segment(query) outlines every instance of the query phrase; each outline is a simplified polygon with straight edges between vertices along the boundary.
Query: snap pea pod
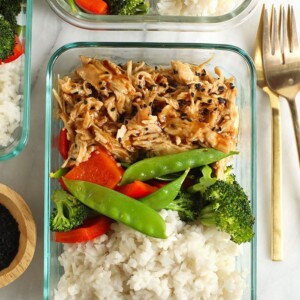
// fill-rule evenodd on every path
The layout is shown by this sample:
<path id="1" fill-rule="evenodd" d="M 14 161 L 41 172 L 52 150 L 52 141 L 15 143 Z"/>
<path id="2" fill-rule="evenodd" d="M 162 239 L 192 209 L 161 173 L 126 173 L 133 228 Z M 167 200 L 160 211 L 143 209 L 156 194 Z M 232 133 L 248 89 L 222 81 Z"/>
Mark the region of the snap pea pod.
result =
<path id="1" fill-rule="evenodd" d="M 178 172 L 183 171 L 189 168 L 193 168 L 198 167 L 205 165 L 210 164 L 237 153 L 232 151 L 228 153 L 225 153 L 212 148 L 202 148 L 200 149 L 196 149 L 174 154 L 172 154 L 144 159 L 133 164 L 127 169 L 123 175 L 119 185 L 128 184 L 135 180 L 145 181 L 156 177 Z"/>
<path id="2" fill-rule="evenodd" d="M 56 171 L 54 172 L 51 172 L 49 176 L 51 177 L 49 178 L 57 179 L 61 178 L 63 176 L 67 173 L 68 173 L 70 169 L 68 168 L 61 168 Z"/>
<path id="3" fill-rule="evenodd" d="M 153 209 L 155 210 L 159 210 L 163 209 L 169 205 L 176 197 L 189 171 L 189 169 L 188 169 L 178 178 L 168 184 L 145 197 L 139 200 L 143 203 L 149 206 Z"/>
<path id="4" fill-rule="evenodd" d="M 93 183 L 77 180 L 71 180 L 63 178 L 65 184 L 72 195 L 73 195 L 84 204 L 94 210 L 114 220 L 125 224 L 130 227 L 147 235 L 158 238 L 166 238 L 166 226 L 164 221 L 158 213 L 150 207 L 141 202 L 120 193 L 114 190 Z"/>

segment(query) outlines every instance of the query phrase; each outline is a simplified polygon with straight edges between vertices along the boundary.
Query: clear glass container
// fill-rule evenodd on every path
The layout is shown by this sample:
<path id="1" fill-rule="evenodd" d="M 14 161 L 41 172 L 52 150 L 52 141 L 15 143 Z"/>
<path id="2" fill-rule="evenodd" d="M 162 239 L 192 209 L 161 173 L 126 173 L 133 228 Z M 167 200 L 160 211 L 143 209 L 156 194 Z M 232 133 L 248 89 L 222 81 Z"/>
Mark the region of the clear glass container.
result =
<path id="1" fill-rule="evenodd" d="M 62 251 L 62 245 L 52 241 L 49 226 L 49 219 L 52 208 L 50 196 L 55 189 L 59 188 L 59 183 L 55 180 L 49 178 L 49 173 L 61 168 L 62 160 L 57 148 L 59 132 L 63 122 L 57 119 L 57 103 L 52 91 L 58 87 L 58 79 L 72 72 L 76 66 L 80 65 L 80 55 L 109 59 L 117 63 L 124 63 L 129 60 L 140 61 L 144 60 L 147 64 L 167 66 L 170 60 L 179 60 L 190 63 L 198 64 L 212 57 L 213 58 L 206 68 L 212 71 L 215 66 L 219 66 L 226 76 L 235 76 L 238 91 L 237 104 L 239 108 L 240 118 L 238 145 L 239 155 L 235 156 L 233 163 L 237 179 L 244 188 L 250 198 L 254 215 L 256 215 L 256 129 L 255 100 L 256 83 L 254 67 L 250 57 L 241 49 L 230 45 L 208 44 L 169 44 L 147 43 L 104 43 L 92 42 L 84 43 L 80 42 L 68 44 L 57 50 L 50 59 L 47 70 L 46 95 L 46 121 L 45 144 L 45 163 L 44 226 L 44 299 L 53 299 L 56 286 L 64 270 L 60 267 L 58 259 Z M 256 236 L 251 242 L 243 245 L 243 254 L 236 260 L 236 267 L 246 275 L 246 285 L 243 296 L 243 300 L 256 298 Z"/>
<path id="2" fill-rule="evenodd" d="M 50 6 L 58 16 L 67 22 L 78 27 L 86 29 L 97 30 L 103 29 L 110 30 L 167 30 L 190 31 L 217 31 L 222 30 L 236 26 L 246 20 L 257 6 L 259 0 L 244 0 L 239 6 L 228 12 L 222 15 L 214 16 L 175 16 L 159 15 L 157 11 L 157 0 L 149 0 L 150 6 L 149 13 L 145 15 L 124 16 L 120 15 L 94 15 L 78 10 L 75 14 L 69 5 L 67 0 L 47 0 Z"/>
<path id="3" fill-rule="evenodd" d="M 20 104 L 20 122 L 19 126 L 15 129 L 12 135 L 12 139 L 7 146 L 0 145 L 0 162 L 7 160 L 17 155 L 22 151 L 26 144 L 28 139 L 29 132 L 30 100 L 30 83 L 31 55 L 31 37 L 32 27 L 31 29 L 32 21 L 32 0 L 22 1 L 22 8 L 21 12 L 17 17 L 17 21 L 20 26 L 21 30 L 19 37 L 21 42 L 24 47 L 24 53 L 17 59 L 20 63 L 17 69 L 20 77 L 20 82 L 18 90 L 18 95 L 21 95 Z M 0 68 L 3 67 L 1 64 Z"/>

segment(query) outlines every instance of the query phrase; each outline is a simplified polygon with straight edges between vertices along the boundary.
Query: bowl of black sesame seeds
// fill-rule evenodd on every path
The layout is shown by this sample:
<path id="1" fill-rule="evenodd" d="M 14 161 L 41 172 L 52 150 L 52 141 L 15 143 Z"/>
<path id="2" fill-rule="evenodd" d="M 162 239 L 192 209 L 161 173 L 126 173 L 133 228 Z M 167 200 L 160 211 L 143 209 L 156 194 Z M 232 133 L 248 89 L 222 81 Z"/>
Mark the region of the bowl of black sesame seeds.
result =
<path id="1" fill-rule="evenodd" d="M 36 244 L 36 225 L 29 207 L 21 196 L 9 187 L 3 184 L 0 184 L 0 261 L 0 288 L 8 285 L 24 273 L 28 267 L 34 255 Z"/>

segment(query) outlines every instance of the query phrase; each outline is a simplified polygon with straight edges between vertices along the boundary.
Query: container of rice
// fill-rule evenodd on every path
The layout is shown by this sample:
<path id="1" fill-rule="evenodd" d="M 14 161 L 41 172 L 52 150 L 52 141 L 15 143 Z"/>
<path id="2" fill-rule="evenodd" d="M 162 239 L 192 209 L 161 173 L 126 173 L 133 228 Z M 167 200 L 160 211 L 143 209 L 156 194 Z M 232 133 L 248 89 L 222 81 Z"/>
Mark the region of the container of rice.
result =
<path id="1" fill-rule="evenodd" d="M 30 70 L 31 40 L 31 28 L 32 0 L 21 1 L 20 7 L 16 10 L 14 32 L 15 30 L 15 43 L 12 52 L 9 56 L 0 60 L 0 161 L 4 161 L 16 156 L 23 150 L 27 142 L 29 133 L 29 119 L 30 97 Z M 3 16 L 1 16 L 1 22 L 6 22 L 8 17 L 3 11 Z M 12 25 L 14 22 L 10 21 Z"/>
<path id="2" fill-rule="evenodd" d="M 106 0 L 107 8 L 104 12 L 100 14 L 96 12 L 90 13 L 90 10 L 74 5 L 69 4 L 73 1 L 61 0 L 48 0 L 49 5 L 57 15 L 67 22 L 75 26 L 86 29 L 99 30 L 104 29 L 133 30 L 165 30 L 188 31 L 217 31 L 236 26 L 245 21 L 257 6 L 259 0 L 211 0 L 207 1 L 201 0 L 149 0 L 133 1 L 135 8 L 119 8 L 115 0 Z"/>
<path id="3" fill-rule="evenodd" d="M 76 88 L 76 84 L 66 78 L 88 57 L 111 62 L 120 67 L 130 61 L 145 62 L 145 67 L 152 66 L 157 70 L 167 67 L 171 62 L 178 61 L 194 65 L 205 64 L 206 75 L 196 74 L 198 76 L 207 76 L 208 81 L 213 84 L 208 74 L 217 74 L 216 80 L 234 79 L 235 85 L 227 84 L 238 91 L 235 101 L 239 112 L 239 120 L 237 140 L 237 148 L 239 152 L 231 161 L 236 178 L 248 196 L 254 216 L 256 211 L 255 94 L 255 72 L 250 58 L 242 49 L 228 45 L 194 44 L 119 43 L 70 43 L 57 50 L 50 59 L 47 70 L 45 159 L 44 264 L 44 299 L 209 299 L 254 299 L 256 292 L 256 236 L 249 242 L 241 244 L 233 242 L 230 235 L 215 228 L 182 221 L 177 211 L 162 209 L 159 213 L 166 225 L 167 238 L 163 239 L 148 236 L 121 223 L 114 222 L 107 233 L 86 242 L 62 243 L 56 242 L 50 228 L 50 217 L 54 206 L 51 197 L 54 191 L 61 188 L 59 181 L 48 176 L 65 165 L 58 147 L 61 129 L 66 121 L 65 116 L 61 121 L 58 117 L 62 107 L 66 107 L 71 100 L 68 95 L 63 96 L 66 103 L 62 105 L 58 100 L 57 89 L 60 84 L 64 84 L 63 89 Z M 75 164 L 81 153 L 84 160 L 84 140 L 76 145 L 70 153 L 69 165 Z M 82 92 L 76 91 L 73 96 L 78 98 Z M 203 92 L 215 93 L 202 87 Z M 92 99 L 86 99 L 85 106 Z M 178 140 L 176 147 L 182 146 Z M 92 110 L 97 110 L 95 103 Z M 83 118 L 77 121 L 82 124 Z M 84 105 L 78 102 L 78 107 Z"/>

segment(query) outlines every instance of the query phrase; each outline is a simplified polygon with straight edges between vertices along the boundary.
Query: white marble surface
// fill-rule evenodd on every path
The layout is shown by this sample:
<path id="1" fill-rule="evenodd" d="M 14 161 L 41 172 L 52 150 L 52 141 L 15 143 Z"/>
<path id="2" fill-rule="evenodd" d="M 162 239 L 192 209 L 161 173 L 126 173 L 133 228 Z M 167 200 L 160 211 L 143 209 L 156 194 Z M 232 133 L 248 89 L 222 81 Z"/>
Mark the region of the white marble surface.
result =
<path id="1" fill-rule="evenodd" d="M 4 163 L 0 163 L 0 182 L 5 184 L 16 190 L 25 198 L 33 213 L 37 224 L 37 247 L 32 263 L 23 276 L 8 286 L 0 290 L 0 300 L 15 299 L 42 299 L 43 295 L 43 209 L 44 143 L 45 78 L 47 62 L 54 51 L 67 42 L 78 41 L 135 41 L 178 42 L 211 42 L 232 44 L 242 48 L 252 55 L 260 12 L 260 6 L 252 16 L 242 25 L 234 29 L 217 33 L 202 33 L 114 32 L 91 32 L 75 28 L 58 18 L 50 9 L 45 0 L 41 1 L 35 0 L 33 11 L 32 72 L 31 111 L 31 122 L 29 143 L 20 155 Z M 270 156 L 271 151 L 270 142 L 270 111 L 268 97 L 257 89 L 257 173 L 258 183 L 257 206 L 257 299 L 264 300 L 300 299 L 300 179 L 299 166 L 297 160 L 296 149 L 289 110 L 285 99 L 281 100 L 282 116 L 283 168 L 283 213 L 284 235 L 284 257 L 282 262 L 271 262 L 270 255 Z M 290 0 L 290 4 L 294 4 L 297 17 L 300 21 L 300 2 L 296 0 Z M 300 108 L 300 98 L 297 104 Z M 280 1 L 274 0 L 275 5 Z"/>

